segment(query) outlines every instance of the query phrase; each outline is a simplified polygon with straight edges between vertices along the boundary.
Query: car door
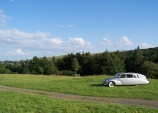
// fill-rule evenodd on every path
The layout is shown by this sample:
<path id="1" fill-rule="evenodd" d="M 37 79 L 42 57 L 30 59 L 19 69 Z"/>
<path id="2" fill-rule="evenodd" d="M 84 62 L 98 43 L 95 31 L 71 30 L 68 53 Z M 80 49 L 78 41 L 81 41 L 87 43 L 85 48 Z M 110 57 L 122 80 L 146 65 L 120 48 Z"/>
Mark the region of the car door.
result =
<path id="1" fill-rule="evenodd" d="M 135 83 L 134 79 L 133 78 L 133 74 L 126 74 L 127 79 L 126 80 L 126 85 L 134 85 Z"/>
<path id="2" fill-rule="evenodd" d="M 138 74 L 133 74 L 133 85 L 135 85 L 140 84 L 140 80 L 137 75 Z"/>
<path id="3" fill-rule="evenodd" d="M 120 74 L 119 79 L 122 84 L 122 85 L 126 85 L 126 79 L 127 79 L 125 74 Z"/>

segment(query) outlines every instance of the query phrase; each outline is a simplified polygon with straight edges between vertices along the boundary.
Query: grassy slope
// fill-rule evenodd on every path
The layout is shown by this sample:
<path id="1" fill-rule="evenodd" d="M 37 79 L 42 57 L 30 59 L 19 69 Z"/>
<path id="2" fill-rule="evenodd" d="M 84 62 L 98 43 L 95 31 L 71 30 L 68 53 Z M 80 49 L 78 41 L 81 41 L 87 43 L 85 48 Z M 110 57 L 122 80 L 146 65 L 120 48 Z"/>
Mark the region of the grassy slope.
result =
<path id="1" fill-rule="evenodd" d="M 126 112 L 131 113 L 129 112 L 136 113 L 149 113 L 147 112 L 157 113 L 158 111 L 158 110 L 154 109 L 138 107 L 134 106 L 127 106 L 112 104 L 105 104 L 87 103 L 82 102 L 68 101 L 55 99 L 51 99 L 46 97 L 31 95 L 22 94 L 13 92 L 0 91 L 1 98 L 0 99 L 0 113 L 105 113 L 103 112 L 110 113 L 114 112 L 117 113 L 121 113 Z"/>
<path id="2" fill-rule="evenodd" d="M 158 90 L 157 85 L 158 87 L 158 81 L 155 79 L 150 79 L 150 83 L 146 85 L 138 86 L 122 86 L 111 88 L 104 86 L 101 85 L 102 81 L 108 76 L 100 76 L 80 77 L 76 77 L 56 76 L 47 76 L 27 75 L 0 75 L 0 84 L 4 84 L 5 85 L 19 87 L 33 89 L 43 90 L 55 92 L 59 92 L 66 93 L 82 95 L 99 96 L 109 97 L 124 98 L 132 98 L 147 99 L 158 100 Z"/>

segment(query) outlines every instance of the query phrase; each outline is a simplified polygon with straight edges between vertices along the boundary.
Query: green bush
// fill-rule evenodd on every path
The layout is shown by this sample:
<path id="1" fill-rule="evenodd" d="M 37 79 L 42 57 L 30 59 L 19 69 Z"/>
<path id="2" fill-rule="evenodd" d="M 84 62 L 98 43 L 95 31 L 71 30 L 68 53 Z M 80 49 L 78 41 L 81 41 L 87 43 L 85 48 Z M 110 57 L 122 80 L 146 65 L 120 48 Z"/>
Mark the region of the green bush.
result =
<path id="1" fill-rule="evenodd" d="M 144 74 L 149 78 L 158 78 L 158 64 L 154 63 L 155 62 L 145 61 L 141 68 L 142 73 Z"/>
<path id="2" fill-rule="evenodd" d="M 74 75 L 74 72 L 70 70 L 65 70 L 63 74 L 63 75 L 67 75 L 71 76 Z"/>

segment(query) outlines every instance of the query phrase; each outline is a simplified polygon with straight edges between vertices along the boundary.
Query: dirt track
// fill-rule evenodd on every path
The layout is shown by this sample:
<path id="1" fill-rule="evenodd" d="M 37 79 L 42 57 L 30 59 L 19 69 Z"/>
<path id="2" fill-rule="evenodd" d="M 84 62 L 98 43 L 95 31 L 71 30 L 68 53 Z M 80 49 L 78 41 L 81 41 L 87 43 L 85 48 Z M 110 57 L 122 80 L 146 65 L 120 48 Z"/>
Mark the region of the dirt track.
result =
<path id="1" fill-rule="evenodd" d="M 52 98 L 68 100 L 75 101 L 90 102 L 97 103 L 112 104 L 116 104 L 131 105 L 138 106 L 149 107 L 158 109 L 158 101 L 150 100 L 133 99 L 128 99 L 118 98 L 114 98 L 100 97 L 88 96 L 84 96 L 69 94 L 59 93 L 43 91 L 38 90 L 34 90 L 19 88 L 12 87 L 1 85 L 0 86 L 0 90 L 6 91 L 10 91 L 22 93 L 27 94 L 39 95 L 48 97 Z"/>

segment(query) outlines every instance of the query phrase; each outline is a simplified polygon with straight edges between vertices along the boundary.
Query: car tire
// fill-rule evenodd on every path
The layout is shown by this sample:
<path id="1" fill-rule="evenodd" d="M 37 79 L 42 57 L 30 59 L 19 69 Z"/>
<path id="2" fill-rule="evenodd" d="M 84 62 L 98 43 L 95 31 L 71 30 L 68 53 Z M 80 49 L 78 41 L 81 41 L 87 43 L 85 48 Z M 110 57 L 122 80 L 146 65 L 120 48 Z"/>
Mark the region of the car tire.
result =
<path id="1" fill-rule="evenodd" d="M 114 87 L 115 85 L 116 84 L 112 81 L 111 80 L 108 84 L 108 87 Z"/>

